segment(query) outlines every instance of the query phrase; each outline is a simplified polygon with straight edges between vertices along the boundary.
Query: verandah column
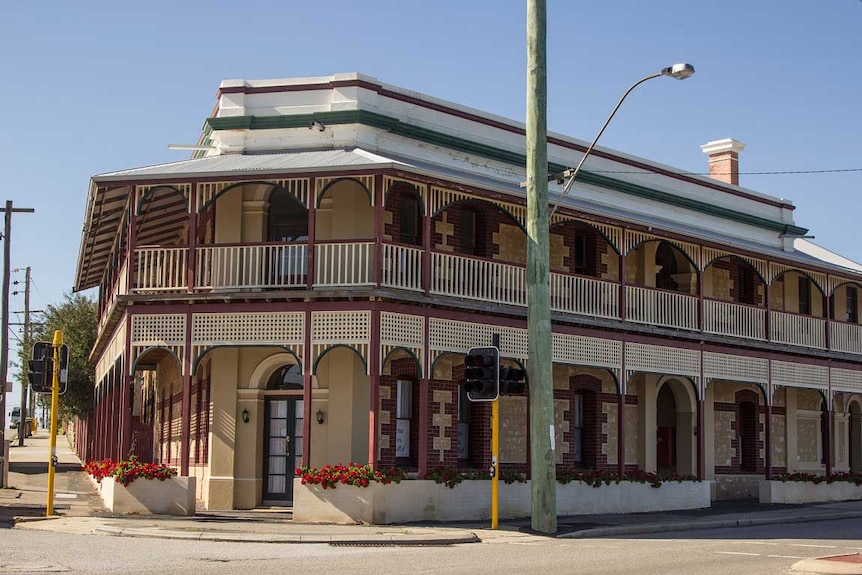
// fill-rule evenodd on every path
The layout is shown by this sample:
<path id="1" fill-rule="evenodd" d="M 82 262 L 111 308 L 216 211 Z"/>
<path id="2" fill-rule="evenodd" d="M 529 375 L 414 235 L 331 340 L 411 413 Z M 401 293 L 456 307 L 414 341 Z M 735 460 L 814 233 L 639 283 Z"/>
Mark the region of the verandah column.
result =
<path id="1" fill-rule="evenodd" d="M 191 373 L 192 347 L 191 343 L 192 329 L 192 313 L 187 311 L 185 325 L 185 341 L 182 366 L 181 432 L 180 465 L 181 469 L 180 476 L 188 476 L 189 472 L 190 446 L 191 424 Z"/>
<path id="2" fill-rule="evenodd" d="M 312 373 L 311 350 L 311 314 L 310 310 L 306 310 L 305 315 L 305 325 L 303 357 L 303 438 L 301 466 L 310 466 L 312 445 L 311 441 L 312 395 Z"/>
<path id="3" fill-rule="evenodd" d="M 120 455 L 125 459 L 131 448 L 132 415 L 131 402 L 132 363 L 134 359 L 131 355 L 131 340 L 132 334 L 131 315 L 126 315 L 126 339 L 123 354 L 121 357 L 121 368 L 119 376 L 120 382 L 120 388 L 119 392 L 120 400 Z"/>
<path id="4" fill-rule="evenodd" d="M 195 288 L 195 283 L 197 251 L 197 183 L 192 183 L 190 188 L 188 204 L 189 208 L 189 225 L 187 243 L 187 276 L 186 280 L 188 293 L 194 292 Z"/>
<path id="5" fill-rule="evenodd" d="M 374 206 L 373 213 L 374 220 L 373 224 L 374 232 L 373 278 L 374 285 L 379 288 L 382 281 L 383 257 L 383 251 L 382 240 L 384 231 L 383 224 L 383 176 L 379 174 L 374 176 Z"/>
<path id="6" fill-rule="evenodd" d="M 379 393 L 380 373 L 380 312 L 376 305 L 371 314 L 371 339 L 369 363 L 370 381 L 369 429 L 368 454 L 368 463 L 375 467 L 378 459 L 378 436 Z"/>

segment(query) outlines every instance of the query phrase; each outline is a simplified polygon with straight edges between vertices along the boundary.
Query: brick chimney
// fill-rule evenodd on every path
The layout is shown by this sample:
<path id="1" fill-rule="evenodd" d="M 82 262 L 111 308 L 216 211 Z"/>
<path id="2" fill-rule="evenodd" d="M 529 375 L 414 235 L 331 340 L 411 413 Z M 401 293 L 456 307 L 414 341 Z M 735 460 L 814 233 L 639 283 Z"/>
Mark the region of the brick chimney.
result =
<path id="1" fill-rule="evenodd" d="M 721 139 L 722 140 L 711 141 L 706 144 L 701 146 L 702 151 L 708 155 L 710 177 L 717 180 L 730 184 L 738 186 L 739 182 L 738 155 L 745 149 L 745 144 L 731 138 Z"/>

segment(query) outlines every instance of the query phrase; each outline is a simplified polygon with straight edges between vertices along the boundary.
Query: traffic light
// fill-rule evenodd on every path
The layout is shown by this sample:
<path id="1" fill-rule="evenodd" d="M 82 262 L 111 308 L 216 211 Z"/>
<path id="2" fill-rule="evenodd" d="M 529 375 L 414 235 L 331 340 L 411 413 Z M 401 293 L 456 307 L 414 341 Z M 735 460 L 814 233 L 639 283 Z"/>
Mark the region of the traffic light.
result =
<path id="1" fill-rule="evenodd" d="M 499 387 L 501 395 L 519 395 L 524 393 L 526 389 L 526 385 L 525 378 L 526 374 L 524 370 L 520 368 L 508 367 L 500 367 L 499 381 L 500 379 Z"/>
<path id="2" fill-rule="evenodd" d="M 34 345 L 32 359 L 28 362 L 29 368 L 28 379 L 32 390 L 36 393 L 52 393 L 54 362 L 53 358 L 54 350 L 51 342 L 36 342 Z M 68 383 L 68 346 L 64 343 L 60 349 L 59 394 L 65 393 Z"/>
<path id="3" fill-rule="evenodd" d="M 465 357 L 464 363 L 465 367 L 465 390 L 470 401 L 495 401 L 499 394 L 499 350 L 495 347 L 480 347 L 470 349 Z"/>
<path id="4" fill-rule="evenodd" d="M 47 342 L 36 342 L 34 345 L 32 359 L 28 362 L 29 368 L 28 379 L 32 390 L 37 393 L 51 393 L 53 381 L 53 347 L 51 343 Z"/>

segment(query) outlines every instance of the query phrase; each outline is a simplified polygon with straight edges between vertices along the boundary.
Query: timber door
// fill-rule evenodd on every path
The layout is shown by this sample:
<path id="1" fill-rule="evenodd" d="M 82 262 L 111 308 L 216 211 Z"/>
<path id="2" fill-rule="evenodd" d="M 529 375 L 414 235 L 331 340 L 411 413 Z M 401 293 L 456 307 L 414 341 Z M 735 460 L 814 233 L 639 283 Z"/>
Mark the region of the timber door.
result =
<path id="1" fill-rule="evenodd" d="M 265 400 L 265 440 L 263 501 L 279 504 L 292 503 L 293 472 L 302 459 L 302 432 L 303 400 L 298 398 L 284 397 Z"/>

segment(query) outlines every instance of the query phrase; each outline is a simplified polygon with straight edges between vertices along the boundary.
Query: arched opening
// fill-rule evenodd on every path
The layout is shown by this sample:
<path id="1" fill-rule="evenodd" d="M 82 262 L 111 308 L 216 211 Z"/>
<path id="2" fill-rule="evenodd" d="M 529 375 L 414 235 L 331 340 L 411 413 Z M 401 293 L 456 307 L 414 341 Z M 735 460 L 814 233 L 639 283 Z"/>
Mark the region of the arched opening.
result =
<path id="1" fill-rule="evenodd" d="M 628 284 L 644 287 L 650 287 L 687 294 L 698 294 L 697 270 L 691 261 L 684 252 L 670 242 L 652 240 L 642 243 L 626 255 L 626 279 Z"/>
<path id="2" fill-rule="evenodd" d="M 523 265 L 526 261 L 526 236 L 522 227 L 512 215 L 490 202 L 472 199 L 455 202 L 435 214 L 432 220 L 432 246 L 435 251 L 447 252 Z"/>
<path id="3" fill-rule="evenodd" d="M 282 502 L 292 500 L 294 471 L 302 461 L 303 451 L 303 423 L 304 419 L 303 378 L 300 367 L 294 363 L 277 367 L 267 379 L 264 406 L 264 432 L 263 501 Z M 247 422 L 248 414 L 245 408 L 241 414 L 242 422 Z"/>
<path id="4" fill-rule="evenodd" d="M 802 315 L 817 317 L 826 317 L 825 296 L 815 282 L 805 274 L 791 270 L 785 272 L 772 280 L 769 287 L 770 299 L 770 305 L 773 310 Z"/>
<path id="5" fill-rule="evenodd" d="M 418 467 L 420 430 L 419 406 L 421 401 L 420 374 L 420 366 L 414 354 L 403 348 L 398 348 L 386 356 L 379 384 L 381 391 L 379 426 L 380 435 L 387 438 L 380 447 L 379 464 L 385 466 L 398 466 L 412 471 Z"/>
<path id="6" fill-rule="evenodd" d="M 833 292 L 830 298 L 830 316 L 833 320 L 846 323 L 856 324 L 860 323 L 859 305 L 860 285 L 855 283 L 846 283 L 836 288 Z"/>
<path id="7" fill-rule="evenodd" d="M 320 194 L 315 214 L 315 241 L 332 241 L 374 239 L 374 209 L 372 205 L 370 192 L 359 182 L 353 179 L 342 179 L 331 184 Z"/>
<path id="8" fill-rule="evenodd" d="M 725 256 L 714 260 L 704 269 L 703 280 L 703 289 L 704 297 L 717 300 L 757 306 L 763 306 L 765 302 L 765 294 L 766 284 L 753 266 L 743 259 L 732 256 Z"/>
<path id="9" fill-rule="evenodd" d="M 862 409 L 859 402 L 854 400 L 849 403 L 849 421 L 850 425 L 849 442 L 849 452 L 850 468 L 851 472 L 856 473 L 862 472 Z"/>
<path id="10" fill-rule="evenodd" d="M 550 266 L 552 272 L 579 275 L 612 281 L 619 281 L 619 259 L 614 249 L 604 236 L 596 229 L 586 223 L 575 221 L 568 221 L 551 227 L 550 231 L 551 257 Z"/>
<path id="11" fill-rule="evenodd" d="M 695 433 L 696 425 L 696 399 L 692 385 L 688 381 L 675 378 L 664 379 L 659 381 L 655 400 L 656 460 L 655 470 L 662 473 L 695 474 L 697 465 Z"/>
<path id="12" fill-rule="evenodd" d="M 423 237 L 423 208 L 422 199 L 416 187 L 402 182 L 397 182 L 391 186 L 387 192 L 385 201 L 386 221 L 383 229 L 387 240 L 402 244 L 417 246 L 422 245 Z"/>

